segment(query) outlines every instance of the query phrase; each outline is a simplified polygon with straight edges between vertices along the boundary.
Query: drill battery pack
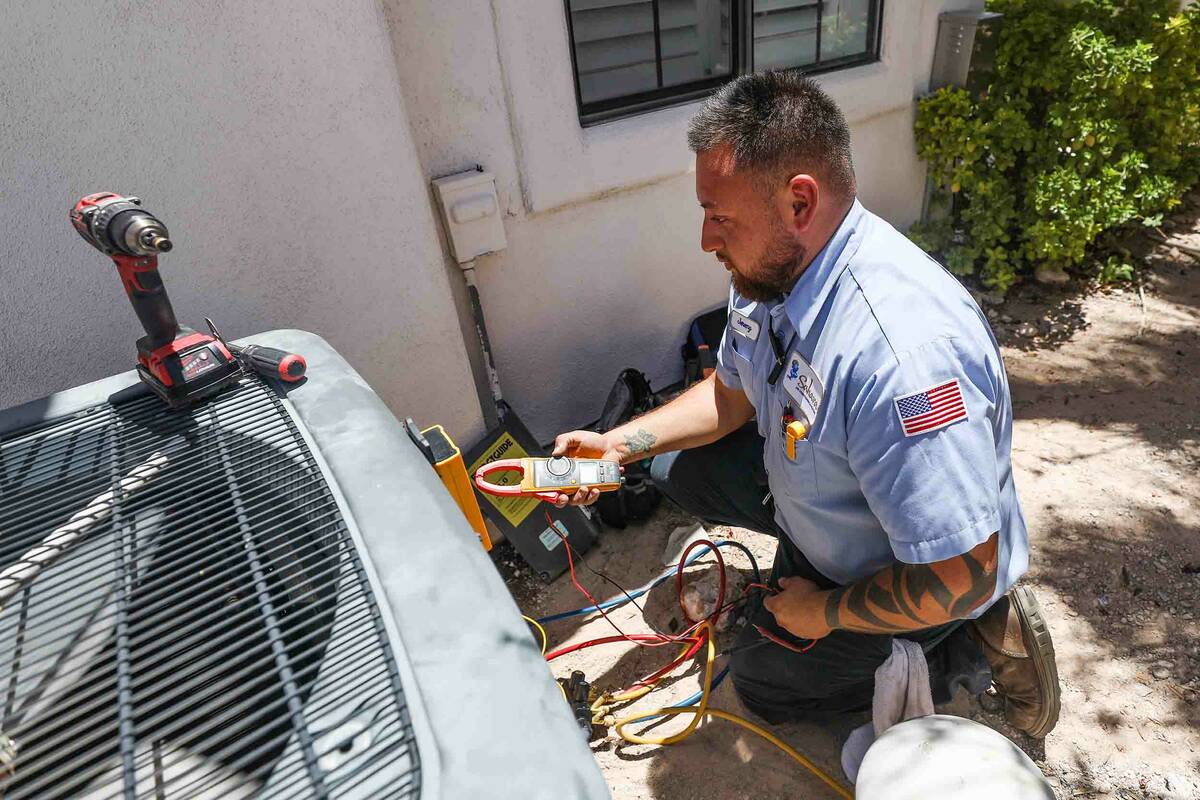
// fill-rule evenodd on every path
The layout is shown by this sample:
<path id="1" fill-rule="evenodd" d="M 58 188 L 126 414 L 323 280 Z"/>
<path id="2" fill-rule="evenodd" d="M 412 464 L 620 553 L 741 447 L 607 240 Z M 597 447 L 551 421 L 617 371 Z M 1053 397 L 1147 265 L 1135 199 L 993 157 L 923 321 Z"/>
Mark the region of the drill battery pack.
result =
<path id="1" fill-rule="evenodd" d="M 221 341 L 211 336 L 181 327 L 175 340 L 155 348 L 148 337 L 143 337 L 137 342 L 139 376 L 163 400 L 173 408 L 181 408 L 217 392 L 238 380 L 242 370 L 237 360 Z"/>

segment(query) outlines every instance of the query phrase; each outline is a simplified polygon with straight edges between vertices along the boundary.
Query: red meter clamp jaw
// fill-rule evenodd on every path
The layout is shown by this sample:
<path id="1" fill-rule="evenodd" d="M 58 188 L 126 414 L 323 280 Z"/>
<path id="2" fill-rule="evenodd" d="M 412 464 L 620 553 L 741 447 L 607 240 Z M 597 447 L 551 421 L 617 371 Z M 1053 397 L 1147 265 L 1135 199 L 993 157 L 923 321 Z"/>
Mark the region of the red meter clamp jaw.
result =
<path id="1" fill-rule="evenodd" d="M 477 470 L 474 477 L 475 484 L 481 492 L 501 497 L 527 497 L 554 503 L 560 494 L 572 493 L 581 489 L 596 489 L 600 491 L 612 491 L 620 488 L 624 481 L 621 475 L 622 469 L 616 461 L 596 459 L 576 459 L 561 456 L 550 458 L 525 458 L 497 460 L 484 465 Z M 507 485 L 500 485 L 488 481 L 486 477 L 498 472 L 515 472 L 520 474 L 520 481 Z"/>
<path id="2" fill-rule="evenodd" d="M 559 492 L 527 492 L 523 486 L 526 479 L 525 459 L 505 459 L 489 463 L 479 468 L 476 472 L 474 478 L 475 485 L 480 491 L 499 497 L 532 497 L 551 503 L 556 502 Z M 486 480 L 487 476 L 499 472 L 509 472 L 511 471 L 520 473 L 522 478 L 520 482 L 509 485 L 499 485 Z"/>

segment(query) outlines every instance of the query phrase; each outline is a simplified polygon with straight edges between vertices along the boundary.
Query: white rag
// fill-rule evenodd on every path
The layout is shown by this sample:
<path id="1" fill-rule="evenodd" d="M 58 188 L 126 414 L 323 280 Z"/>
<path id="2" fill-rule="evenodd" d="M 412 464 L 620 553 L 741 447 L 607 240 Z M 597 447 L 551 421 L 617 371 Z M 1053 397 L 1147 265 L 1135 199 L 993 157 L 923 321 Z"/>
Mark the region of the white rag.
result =
<path id="1" fill-rule="evenodd" d="M 893 637 L 891 656 L 876 669 L 871 722 L 853 730 L 842 748 L 841 760 L 844 772 L 852 785 L 856 780 L 859 769 L 868 749 L 883 732 L 900 722 L 934 713 L 928 667 L 921 645 L 911 641 Z"/>

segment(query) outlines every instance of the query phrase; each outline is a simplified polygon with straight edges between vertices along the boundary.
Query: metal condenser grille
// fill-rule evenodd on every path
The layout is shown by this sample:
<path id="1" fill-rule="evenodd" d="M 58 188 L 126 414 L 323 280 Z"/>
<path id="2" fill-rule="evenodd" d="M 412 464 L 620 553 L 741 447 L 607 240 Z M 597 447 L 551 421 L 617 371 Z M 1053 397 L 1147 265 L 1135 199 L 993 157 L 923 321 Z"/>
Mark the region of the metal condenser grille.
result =
<path id="1" fill-rule="evenodd" d="M 169 411 L 153 396 L 102 404 L 81 413 L 0 437 L 0 790 L 3 799 L 56 797 L 195 798 L 415 797 L 419 792 L 419 760 L 404 696 L 375 602 L 346 526 L 316 463 L 278 399 L 261 382 L 246 380 L 239 387 L 186 412 Z"/>

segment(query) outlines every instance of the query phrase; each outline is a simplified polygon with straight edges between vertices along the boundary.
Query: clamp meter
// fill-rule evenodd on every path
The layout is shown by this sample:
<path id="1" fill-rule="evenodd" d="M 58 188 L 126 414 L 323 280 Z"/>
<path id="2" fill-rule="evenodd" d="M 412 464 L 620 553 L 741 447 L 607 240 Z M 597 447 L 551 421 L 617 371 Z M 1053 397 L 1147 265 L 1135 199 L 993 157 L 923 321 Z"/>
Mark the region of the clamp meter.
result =
<path id="1" fill-rule="evenodd" d="M 597 459 L 579 459 L 560 456 L 549 458 L 526 458 L 497 460 L 480 467 L 475 474 L 475 484 L 481 491 L 498 496 L 526 496 L 554 503 L 560 493 L 572 493 L 580 489 L 597 489 L 601 491 L 612 491 L 620 488 L 624 482 L 620 466 L 616 461 Z M 521 482 L 506 486 L 498 485 L 485 480 L 491 473 L 513 471 L 521 473 Z"/>

